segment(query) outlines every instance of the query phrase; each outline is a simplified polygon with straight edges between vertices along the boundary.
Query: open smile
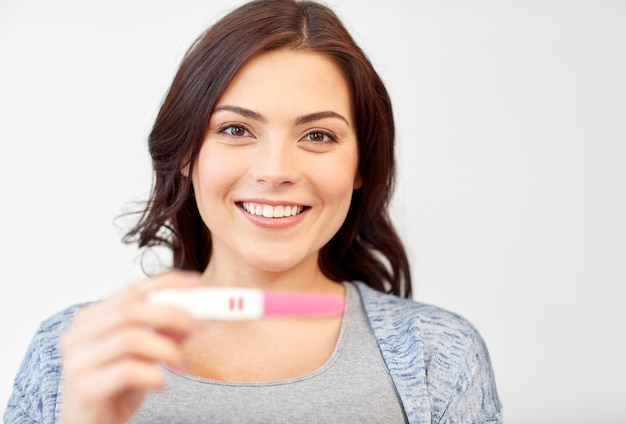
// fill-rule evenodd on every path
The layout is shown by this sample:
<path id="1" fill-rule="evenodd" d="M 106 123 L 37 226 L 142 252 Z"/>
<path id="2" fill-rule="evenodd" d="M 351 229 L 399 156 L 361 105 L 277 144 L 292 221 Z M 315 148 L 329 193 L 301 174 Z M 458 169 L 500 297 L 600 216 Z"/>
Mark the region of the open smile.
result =
<path id="1" fill-rule="evenodd" d="M 310 207 L 302 205 L 273 205 L 249 202 L 238 202 L 239 206 L 247 212 L 252 215 L 262 216 L 266 218 L 279 218 L 295 216 L 300 214 Z"/>

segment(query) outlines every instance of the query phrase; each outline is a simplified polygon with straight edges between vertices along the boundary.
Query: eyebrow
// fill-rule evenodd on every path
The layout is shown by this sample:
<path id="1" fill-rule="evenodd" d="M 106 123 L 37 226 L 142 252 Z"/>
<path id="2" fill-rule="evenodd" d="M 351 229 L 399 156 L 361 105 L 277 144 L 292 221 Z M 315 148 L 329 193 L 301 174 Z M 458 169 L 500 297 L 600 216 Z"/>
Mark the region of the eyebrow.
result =
<path id="1" fill-rule="evenodd" d="M 319 111 L 321 112 L 316 112 L 309 114 L 297 117 L 295 121 L 297 125 L 306 123 L 327 118 L 334 118 L 339 119 L 345 122 L 349 127 L 350 125 L 347 119 L 338 113 L 331 111 Z"/>
<path id="2" fill-rule="evenodd" d="M 321 111 L 299 116 L 295 120 L 296 125 L 299 125 L 327 118 L 335 118 L 344 121 L 349 126 L 351 125 L 346 118 L 337 112 L 331 111 Z M 216 108 L 214 112 L 223 111 L 229 111 L 243 116 L 247 118 L 265 123 L 269 122 L 264 115 L 246 108 L 230 105 L 223 105 Z"/>

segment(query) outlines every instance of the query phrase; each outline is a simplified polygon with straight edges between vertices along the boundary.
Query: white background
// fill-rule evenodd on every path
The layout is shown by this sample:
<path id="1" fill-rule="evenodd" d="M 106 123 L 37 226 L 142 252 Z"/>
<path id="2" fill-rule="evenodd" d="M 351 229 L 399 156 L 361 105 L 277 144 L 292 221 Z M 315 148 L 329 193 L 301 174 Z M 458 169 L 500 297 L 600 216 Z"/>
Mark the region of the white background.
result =
<path id="1" fill-rule="evenodd" d="M 417 298 L 462 313 L 478 327 L 489 346 L 507 423 L 625 423 L 626 351 L 622 287 L 626 282 L 626 3 L 618 0 L 560 1 L 392 1 L 334 0 L 330 2 L 373 61 L 387 85 L 394 102 L 398 132 L 399 184 L 392 211 L 411 255 Z M 112 221 L 129 202 L 145 199 L 152 181 L 145 140 L 163 96 L 188 45 L 208 25 L 239 1 L 1 0 L 0 5 L 0 294 L 0 402 L 3 411 L 21 358 L 40 321 L 71 303 L 100 298 L 141 275 L 136 248 L 120 244 L 121 231 Z"/>

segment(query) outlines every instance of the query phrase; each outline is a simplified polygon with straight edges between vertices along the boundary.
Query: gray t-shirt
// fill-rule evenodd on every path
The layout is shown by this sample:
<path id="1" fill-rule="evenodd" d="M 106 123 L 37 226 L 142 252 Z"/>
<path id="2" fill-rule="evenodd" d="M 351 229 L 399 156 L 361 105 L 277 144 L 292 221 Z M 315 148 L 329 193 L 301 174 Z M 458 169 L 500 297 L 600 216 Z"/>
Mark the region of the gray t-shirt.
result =
<path id="1" fill-rule="evenodd" d="M 150 392 L 136 413 L 129 422 L 133 424 L 152 423 L 278 423 L 406 423 L 406 417 L 362 306 L 360 297 L 355 287 L 346 282 L 346 312 L 343 318 L 339 337 L 333 353 L 324 365 L 316 371 L 296 378 L 271 382 L 255 383 L 234 383 L 205 379 L 176 373 L 166 369 L 167 387 L 162 393 Z"/>

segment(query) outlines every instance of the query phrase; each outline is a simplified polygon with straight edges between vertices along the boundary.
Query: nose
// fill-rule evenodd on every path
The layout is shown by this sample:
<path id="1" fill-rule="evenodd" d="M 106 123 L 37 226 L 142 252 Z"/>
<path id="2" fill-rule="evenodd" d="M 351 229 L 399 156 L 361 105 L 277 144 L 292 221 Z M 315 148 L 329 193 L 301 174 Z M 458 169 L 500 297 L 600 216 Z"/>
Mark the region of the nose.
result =
<path id="1" fill-rule="evenodd" d="M 277 187 L 294 184 L 300 180 L 299 171 L 297 149 L 293 141 L 276 139 L 259 143 L 259 147 L 254 158 L 251 173 L 254 180 L 272 187 Z"/>

